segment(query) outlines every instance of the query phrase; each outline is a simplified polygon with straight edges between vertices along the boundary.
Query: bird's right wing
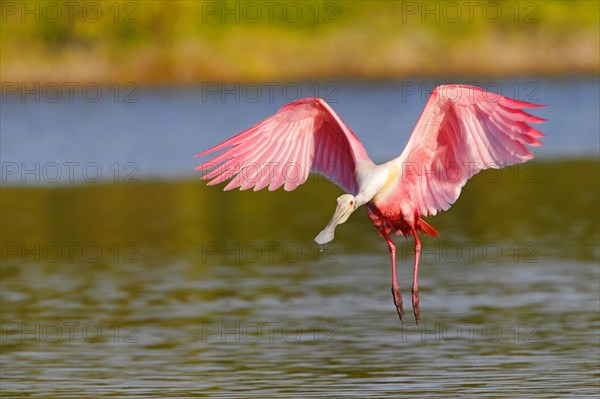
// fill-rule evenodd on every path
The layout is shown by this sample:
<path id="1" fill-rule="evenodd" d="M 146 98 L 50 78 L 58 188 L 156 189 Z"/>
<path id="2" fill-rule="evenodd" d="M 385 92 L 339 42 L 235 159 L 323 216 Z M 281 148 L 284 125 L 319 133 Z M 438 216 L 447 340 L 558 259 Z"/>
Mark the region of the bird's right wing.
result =
<path id="1" fill-rule="evenodd" d="M 224 191 L 239 187 L 243 190 L 253 188 L 257 191 L 267 187 L 271 191 L 283 186 L 286 191 L 291 191 L 306 181 L 311 171 L 325 176 L 347 192 L 355 194 L 359 191 L 355 173 L 357 163 L 362 161 L 371 162 L 362 144 L 326 102 L 319 98 L 306 98 L 285 105 L 274 115 L 216 146 L 196 155 L 200 157 L 230 147 L 226 151 L 195 168 L 206 172 L 201 179 L 211 180 L 207 185 L 214 185 L 231 178 Z"/>
<path id="2" fill-rule="evenodd" d="M 526 146 L 538 146 L 542 144 L 538 139 L 544 135 L 527 124 L 538 123 L 545 120 L 524 112 L 521 108 L 536 108 L 541 106 L 504 97 L 494 93 L 487 92 L 478 87 L 461 85 L 444 85 L 434 89 L 414 129 L 405 149 L 395 161 L 401 171 L 400 197 L 409 198 L 421 216 L 435 215 L 437 211 L 447 209 L 456 201 L 462 188 L 468 179 L 481 170 L 491 168 L 498 168 L 526 161 L 534 157 Z"/>

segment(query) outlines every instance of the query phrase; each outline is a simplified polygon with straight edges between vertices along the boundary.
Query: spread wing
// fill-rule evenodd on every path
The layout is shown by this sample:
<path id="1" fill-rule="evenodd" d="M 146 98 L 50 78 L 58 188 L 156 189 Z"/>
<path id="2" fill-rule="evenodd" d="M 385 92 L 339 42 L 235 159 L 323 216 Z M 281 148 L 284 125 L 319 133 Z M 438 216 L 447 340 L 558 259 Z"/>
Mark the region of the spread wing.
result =
<path id="1" fill-rule="evenodd" d="M 207 172 L 201 178 L 210 181 L 208 185 L 217 184 L 231 178 L 224 191 L 239 187 L 243 190 L 253 188 L 257 191 L 267 187 L 271 191 L 283 186 L 286 191 L 293 190 L 306 181 L 311 171 L 325 176 L 347 192 L 356 194 L 358 190 L 355 172 L 357 162 L 370 160 L 362 144 L 340 118 L 325 101 L 319 98 L 306 98 L 285 105 L 274 115 L 216 146 L 196 155 L 197 157 L 206 155 L 222 149 L 230 148 L 196 168 Z"/>
<path id="2" fill-rule="evenodd" d="M 527 124 L 538 123 L 545 120 L 524 112 L 522 108 L 536 108 L 542 106 L 511 99 L 492 93 L 487 92 L 477 87 L 461 85 L 446 85 L 437 87 L 432 93 L 414 129 L 405 149 L 399 157 L 395 159 L 402 172 L 401 195 L 412 200 L 419 214 L 426 216 L 435 215 L 438 211 L 448 209 L 457 199 L 466 181 L 481 170 L 489 168 L 498 168 L 526 161 L 534 157 L 526 146 L 538 146 L 542 144 L 538 139 L 544 135 Z"/>

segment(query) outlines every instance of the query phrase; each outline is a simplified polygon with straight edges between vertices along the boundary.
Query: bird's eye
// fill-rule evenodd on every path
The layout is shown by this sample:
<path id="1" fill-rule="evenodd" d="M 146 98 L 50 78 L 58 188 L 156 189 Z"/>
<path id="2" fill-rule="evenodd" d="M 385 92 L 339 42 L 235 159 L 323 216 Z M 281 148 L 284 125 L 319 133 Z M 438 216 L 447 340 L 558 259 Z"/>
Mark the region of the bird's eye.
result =
<path id="1" fill-rule="evenodd" d="M 352 205 L 350 206 L 354 205 L 354 201 L 352 199 L 349 203 L 349 205 Z"/>

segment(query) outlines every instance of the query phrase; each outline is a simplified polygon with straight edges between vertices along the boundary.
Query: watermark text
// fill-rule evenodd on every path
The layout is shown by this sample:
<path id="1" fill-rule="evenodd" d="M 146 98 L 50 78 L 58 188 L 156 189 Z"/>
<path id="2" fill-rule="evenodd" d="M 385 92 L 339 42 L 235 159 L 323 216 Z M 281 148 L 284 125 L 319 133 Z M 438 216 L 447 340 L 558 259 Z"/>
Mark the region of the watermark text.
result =
<path id="1" fill-rule="evenodd" d="M 86 321 L 38 322 L 32 322 L 16 321 L 14 322 L 5 322 L 1 323 L 0 334 L 0 340 L 2 344 L 19 343 L 38 343 L 42 342 L 47 343 L 66 342 L 93 343 L 103 341 L 109 341 L 126 344 L 131 343 L 138 343 L 139 339 L 138 335 L 140 330 L 139 325 L 133 322 L 123 322 L 105 323 Z"/>
<path id="2" fill-rule="evenodd" d="M 92 241 L 81 242 L 75 241 L 67 241 L 59 242 L 55 241 L 47 242 L 35 241 L 31 242 L 19 241 L 3 241 L 0 245 L 1 250 L 0 255 L 2 262 L 13 261 L 18 261 L 22 263 L 97 263 L 102 262 L 125 263 L 139 263 L 139 245 L 134 242 L 115 242 L 104 244 Z"/>
<path id="3" fill-rule="evenodd" d="M 73 103 L 77 102 L 98 103 L 103 99 L 117 103 L 137 103 L 140 101 L 138 96 L 140 88 L 138 84 L 134 82 L 129 82 L 123 83 L 115 82 L 107 85 L 96 82 L 78 82 L 74 81 L 56 82 L 46 82 L 42 83 L 38 82 L 31 83 L 6 81 L 1 83 L 1 99 L 2 103 L 12 102 L 16 101 L 24 103 L 39 103 L 43 102 L 48 103 Z"/>
<path id="4" fill-rule="evenodd" d="M 1 179 L 2 183 L 22 183 L 26 184 L 39 183 L 52 184 L 56 183 L 61 184 L 68 184 L 81 182 L 90 183 L 96 183 L 102 181 L 110 180 L 115 183 L 138 183 L 139 179 L 135 176 L 139 173 L 139 167 L 137 163 L 133 162 L 115 162 L 109 165 L 104 165 L 97 162 L 81 162 L 77 161 L 51 162 L 21 162 L 7 161 L 1 163 Z"/>
<path id="5" fill-rule="evenodd" d="M 209 262 L 232 263 L 251 263 L 272 264 L 281 262 L 290 263 L 296 263 L 300 261 L 305 261 L 309 258 L 315 263 L 338 263 L 339 259 L 337 257 L 338 247 L 334 242 L 324 246 L 315 246 L 311 249 L 307 249 L 298 243 L 294 242 L 222 242 L 214 241 L 201 243 L 201 259 L 203 263 Z"/>
<path id="6" fill-rule="evenodd" d="M 296 322 L 271 322 L 267 321 L 253 322 L 244 322 L 225 321 L 221 322 L 202 323 L 202 330 L 200 338 L 202 342 L 218 342 L 222 343 L 259 342 L 296 342 L 300 341 L 321 342 L 336 342 L 339 329 L 338 324 L 331 322 L 316 322 L 307 325 Z"/>
<path id="7" fill-rule="evenodd" d="M 402 342 L 413 342 L 418 341 L 425 343 L 457 342 L 464 341 L 475 342 L 473 341 L 494 342 L 534 343 L 539 341 L 539 324 L 532 322 L 524 323 L 516 322 L 509 325 L 498 323 L 465 323 L 461 322 L 445 323 L 436 322 L 432 323 L 423 322 L 419 325 L 414 325 L 402 324 L 401 337 Z"/>

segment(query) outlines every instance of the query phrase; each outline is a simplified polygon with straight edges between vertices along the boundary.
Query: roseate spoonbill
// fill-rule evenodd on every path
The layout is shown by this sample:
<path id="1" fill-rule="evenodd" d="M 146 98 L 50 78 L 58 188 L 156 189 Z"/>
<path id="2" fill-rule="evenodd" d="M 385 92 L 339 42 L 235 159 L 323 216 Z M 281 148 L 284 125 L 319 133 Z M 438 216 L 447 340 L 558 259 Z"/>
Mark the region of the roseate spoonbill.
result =
<path id="1" fill-rule="evenodd" d="M 213 185 L 232 178 L 223 190 L 236 188 L 260 190 L 267 187 L 272 191 L 284 185 L 284 190 L 291 191 L 306 181 L 311 171 L 325 176 L 347 192 L 339 197 L 332 219 L 316 237 L 315 242 L 322 245 L 333 240 L 336 226 L 345 222 L 358 207 L 366 205 L 368 216 L 388 245 L 391 259 L 393 300 L 401 322 L 404 315 L 402 300 L 396 276 L 395 246 L 389 235 L 400 234 L 414 237 L 414 271 L 412 285 L 412 301 L 416 324 L 420 319 L 418 281 L 418 270 L 421 246 L 418 231 L 434 237 L 440 234 L 422 218 L 449 208 L 457 199 L 463 186 L 469 178 L 483 169 L 498 168 L 526 161 L 534 157 L 526 146 L 539 146 L 543 134 L 527 124 L 546 120 L 524 112 L 522 108 L 535 108 L 543 106 L 506 98 L 474 86 L 458 85 L 442 85 L 433 90 L 403 152 L 396 159 L 377 165 L 371 160 L 361 142 L 326 102 L 319 98 L 305 98 L 285 105 L 274 115 L 216 146 L 196 155 L 203 156 L 225 148 L 229 149 L 196 168 L 206 172 L 201 178 Z"/>

